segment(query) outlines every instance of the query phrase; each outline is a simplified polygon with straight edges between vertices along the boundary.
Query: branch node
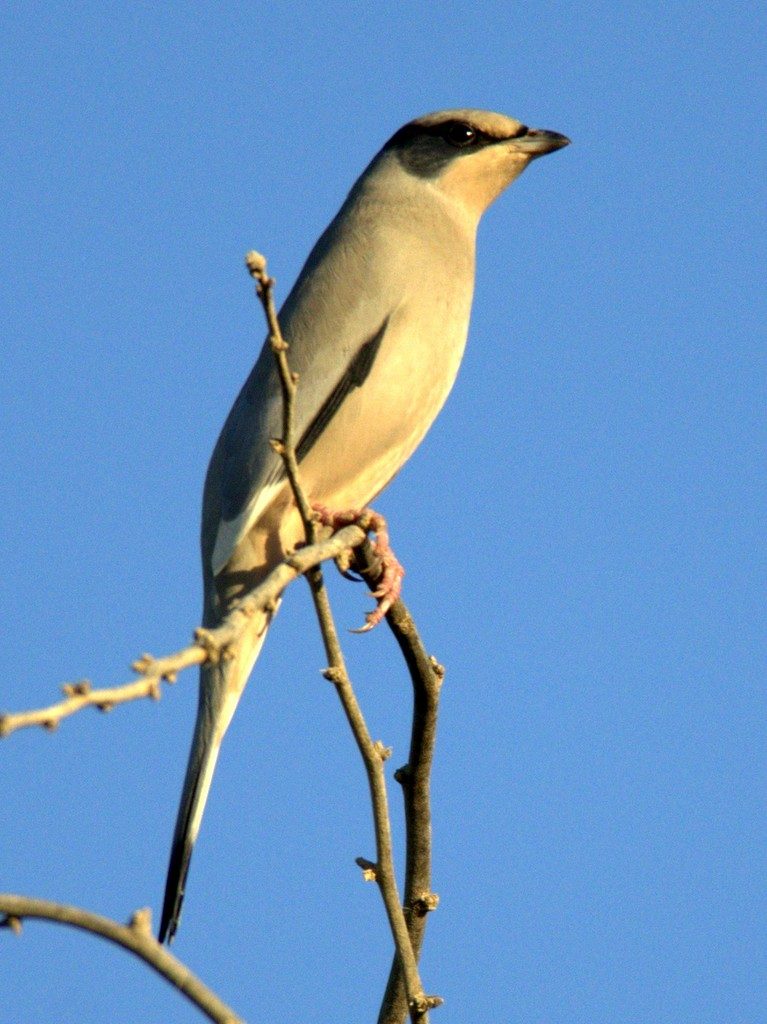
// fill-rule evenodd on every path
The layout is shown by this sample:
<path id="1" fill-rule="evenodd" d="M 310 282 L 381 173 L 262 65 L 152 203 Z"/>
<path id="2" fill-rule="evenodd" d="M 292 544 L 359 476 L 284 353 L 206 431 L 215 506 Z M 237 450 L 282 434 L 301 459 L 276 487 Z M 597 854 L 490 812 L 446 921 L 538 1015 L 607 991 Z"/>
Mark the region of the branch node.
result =
<path id="1" fill-rule="evenodd" d="M 214 636 L 211 631 L 203 627 L 198 627 L 194 632 L 194 639 L 197 645 L 205 651 L 208 662 L 215 663 L 225 657 L 226 647 L 222 651 L 222 646 Z"/>
<path id="2" fill-rule="evenodd" d="M 54 718 L 50 718 L 42 722 L 42 727 L 46 730 L 50 732 L 57 730 L 59 726 L 59 720 Z"/>
<path id="3" fill-rule="evenodd" d="M 412 911 L 419 916 L 423 918 L 427 914 L 437 909 L 440 901 L 438 894 L 426 891 L 416 895 L 411 901 L 409 905 Z"/>
<path id="4" fill-rule="evenodd" d="M 412 766 L 408 763 L 398 768 L 394 773 L 394 780 L 404 787 L 412 779 Z"/>
<path id="5" fill-rule="evenodd" d="M 132 914 L 128 923 L 129 928 L 141 935 L 148 936 L 152 936 L 152 912 L 150 907 L 145 907 L 137 910 Z"/>
<path id="6" fill-rule="evenodd" d="M 335 667 L 329 667 L 325 669 L 321 673 L 325 679 L 337 685 L 343 682 L 344 678 L 344 673 L 341 668 L 333 666 Z"/>
<path id="7" fill-rule="evenodd" d="M 131 664 L 131 669 L 138 674 L 144 676 L 152 674 L 152 669 L 156 662 L 156 659 L 150 653 L 143 653 L 140 657 Z"/>
<path id="8" fill-rule="evenodd" d="M 267 262 L 265 257 L 261 254 L 254 250 L 250 250 L 245 254 L 244 261 L 247 269 L 252 278 L 258 279 L 262 278 L 266 272 Z"/>
<path id="9" fill-rule="evenodd" d="M 13 932 L 13 934 L 18 935 L 22 933 L 22 921 L 20 917 L 9 915 L 5 915 L 0 921 L 0 928 L 6 928 Z"/>
<path id="10" fill-rule="evenodd" d="M 446 672 L 446 668 L 434 656 L 430 656 L 429 659 L 431 666 L 438 680 L 442 681 Z"/>
<path id="11" fill-rule="evenodd" d="M 376 740 L 373 747 L 383 763 L 390 758 L 393 752 L 393 748 L 385 746 L 381 740 Z"/>
<path id="12" fill-rule="evenodd" d="M 269 443 L 274 452 L 280 457 L 284 457 L 286 453 L 286 448 L 284 443 L 281 439 L 275 438 L 270 438 Z"/>
<path id="13" fill-rule="evenodd" d="M 147 696 L 151 699 L 157 701 L 161 699 L 162 692 L 161 687 L 160 680 L 155 678 L 150 680 L 147 685 Z M 168 683 L 172 683 L 176 681 L 177 676 L 177 672 L 171 672 L 163 677 Z"/>
<path id="14" fill-rule="evenodd" d="M 425 1014 L 428 1010 L 437 1008 L 444 1005 L 444 1000 L 441 996 L 435 995 L 429 995 L 422 993 L 413 999 L 410 1004 L 411 1008 L 415 1010 L 417 1014 Z"/>
<path id="15" fill-rule="evenodd" d="M 356 857 L 355 862 L 362 871 L 364 881 L 376 881 L 378 868 L 376 864 L 362 857 Z"/>
<path id="16" fill-rule="evenodd" d="M 89 680 L 84 679 L 73 683 L 68 683 L 62 684 L 61 689 L 66 697 L 86 696 L 90 693 L 92 686 Z"/>

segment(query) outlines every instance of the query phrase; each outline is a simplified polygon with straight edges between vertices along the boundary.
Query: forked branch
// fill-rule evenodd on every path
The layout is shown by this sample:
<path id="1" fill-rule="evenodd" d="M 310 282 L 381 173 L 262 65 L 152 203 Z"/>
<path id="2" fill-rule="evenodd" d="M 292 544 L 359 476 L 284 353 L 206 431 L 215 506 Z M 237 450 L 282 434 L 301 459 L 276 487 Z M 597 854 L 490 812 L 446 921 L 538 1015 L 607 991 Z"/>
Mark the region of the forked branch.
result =
<path id="1" fill-rule="evenodd" d="M 363 761 L 370 789 L 376 844 L 376 863 L 365 862 L 368 875 L 372 874 L 378 884 L 394 940 L 397 983 L 392 993 L 403 1002 L 413 1024 L 427 1024 L 429 1009 L 442 1004 L 441 998 L 424 993 L 418 969 L 418 961 L 407 918 L 400 899 L 394 867 L 392 840 L 384 766 L 388 753 L 383 744 L 372 739 L 352 686 L 339 640 L 321 570 L 318 566 L 307 574 L 329 664 L 324 674 L 334 684 Z M 273 445 L 282 457 L 296 504 L 300 511 L 309 543 L 316 535 L 316 521 L 309 501 L 301 485 L 294 439 L 294 407 L 298 378 L 290 370 L 288 356 L 289 347 L 282 335 L 273 302 L 274 280 L 268 276 L 264 257 L 252 251 L 246 258 L 246 266 L 256 282 L 256 290 L 266 315 L 270 342 L 277 364 L 283 395 L 283 436 Z M 388 986 L 382 1013 L 390 1000 Z M 367 567 L 371 574 L 375 570 L 368 556 Z"/>
<path id="2" fill-rule="evenodd" d="M 439 902 L 431 887 L 431 832 L 429 783 L 436 731 L 438 699 L 444 670 L 425 651 L 413 621 L 400 598 L 385 615 L 410 670 L 414 699 L 409 761 L 394 774 L 404 793 L 407 842 L 404 905 L 400 900 L 394 866 L 384 762 L 391 752 L 370 735 L 348 674 L 323 579 L 320 563 L 330 558 L 352 560 L 355 568 L 375 590 L 381 569 L 367 535 L 369 520 L 345 526 L 320 541 L 318 521 L 301 486 L 294 434 L 295 398 L 298 380 L 288 367 L 288 346 L 282 336 L 273 301 L 273 281 L 266 273 L 266 260 L 254 252 L 245 258 L 267 318 L 270 344 L 276 360 L 283 397 L 282 437 L 271 442 L 283 461 L 290 486 L 305 527 L 307 545 L 287 556 L 260 585 L 247 594 L 215 629 L 196 629 L 193 644 L 160 659 L 145 654 L 132 665 L 141 678 L 113 688 L 93 689 L 87 681 L 64 685 L 64 700 L 45 708 L 0 716 L 0 737 L 33 725 L 54 729 L 62 719 L 90 705 L 105 710 L 142 697 L 160 698 L 162 682 L 172 683 L 184 668 L 230 656 L 254 613 L 274 607 L 288 585 L 301 574 L 308 578 L 329 664 L 324 674 L 334 685 L 363 760 L 371 794 L 376 844 L 376 860 L 357 859 L 366 876 L 377 881 L 395 943 L 395 956 L 379 1016 L 379 1024 L 400 1024 L 409 1015 L 413 1024 L 427 1024 L 429 1009 L 442 1003 L 441 997 L 425 995 L 417 968 L 427 915 Z M 0 924 L 18 931 L 24 918 L 46 919 L 80 928 L 120 944 L 169 980 L 215 1022 L 239 1024 L 240 1019 L 152 936 L 148 911 L 138 911 L 127 926 L 75 907 L 9 894 L 0 896 Z"/>

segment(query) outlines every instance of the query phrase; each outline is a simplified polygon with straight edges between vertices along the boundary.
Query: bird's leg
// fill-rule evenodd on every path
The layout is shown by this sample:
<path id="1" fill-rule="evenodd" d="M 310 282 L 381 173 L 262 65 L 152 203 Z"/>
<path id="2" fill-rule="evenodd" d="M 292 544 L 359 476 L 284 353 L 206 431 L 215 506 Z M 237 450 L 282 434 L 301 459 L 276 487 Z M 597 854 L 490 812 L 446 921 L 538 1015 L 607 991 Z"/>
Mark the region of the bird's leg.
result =
<path id="1" fill-rule="evenodd" d="M 352 632 L 360 633 L 366 632 L 374 628 L 383 618 L 400 595 L 405 570 L 396 557 L 390 545 L 387 520 L 383 516 L 369 508 L 339 512 L 332 511 L 322 504 L 313 504 L 312 509 L 317 515 L 321 524 L 329 527 L 334 531 L 351 524 L 357 524 L 364 530 L 375 534 L 375 539 L 372 543 L 374 552 L 379 561 L 380 571 L 376 588 L 371 595 L 377 599 L 377 608 L 366 614 L 366 624 Z"/>

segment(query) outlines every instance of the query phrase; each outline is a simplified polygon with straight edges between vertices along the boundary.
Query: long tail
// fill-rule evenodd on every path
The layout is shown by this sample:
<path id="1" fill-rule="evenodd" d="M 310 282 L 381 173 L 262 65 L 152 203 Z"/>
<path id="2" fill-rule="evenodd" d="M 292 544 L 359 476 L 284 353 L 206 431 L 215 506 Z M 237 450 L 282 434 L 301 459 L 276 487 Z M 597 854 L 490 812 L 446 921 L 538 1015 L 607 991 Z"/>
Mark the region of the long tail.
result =
<path id="1" fill-rule="evenodd" d="M 209 792 L 221 744 L 265 638 L 268 624 L 262 620 L 241 643 L 233 659 L 201 667 L 198 712 L 170 855 L 161 920 L 158 936 L 160 943 L 171 942 L 178 927 L 189 865 Z"/>

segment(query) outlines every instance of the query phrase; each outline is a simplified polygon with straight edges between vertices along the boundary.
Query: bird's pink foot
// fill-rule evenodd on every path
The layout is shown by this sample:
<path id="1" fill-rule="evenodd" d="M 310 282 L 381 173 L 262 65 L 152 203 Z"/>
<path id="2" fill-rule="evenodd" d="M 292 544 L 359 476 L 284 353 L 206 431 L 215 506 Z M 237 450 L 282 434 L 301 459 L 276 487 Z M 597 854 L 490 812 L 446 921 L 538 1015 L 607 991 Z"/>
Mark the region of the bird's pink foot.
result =
<path id="1" fill-rule="evenodd" d="M 334 513 L 322 504 L 313 504 L 312 508 L 317 514 L 321 523 L 335 531 L 345 526 L 356 524 L 366 531 L 376 534 L 372 542 L 373 550 L 380 562 L 380 573 L 376 589 L 371 593 L 377 602 L 376 609 L 366 614 L 366 624 L 351 632 L 360 633 L 370 631 L 381 621 L 400 595 L 405 570 L 394 554 L 389 541 L 388 525 L 385 517 L 368 508 Z"/>

